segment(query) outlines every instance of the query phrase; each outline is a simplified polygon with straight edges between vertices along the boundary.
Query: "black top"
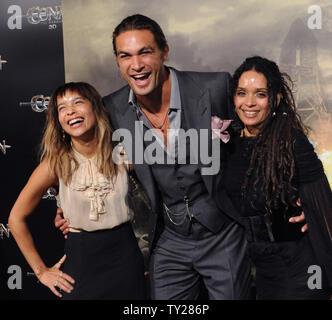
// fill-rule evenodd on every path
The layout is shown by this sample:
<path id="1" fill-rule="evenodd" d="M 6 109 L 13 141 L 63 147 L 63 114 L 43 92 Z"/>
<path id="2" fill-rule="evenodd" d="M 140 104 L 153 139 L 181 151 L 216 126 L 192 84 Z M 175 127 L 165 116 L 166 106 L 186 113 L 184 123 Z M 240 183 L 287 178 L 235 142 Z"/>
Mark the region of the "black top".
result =
<path id="1" fill-rule="evenodd" d="M 300 132 L 294 132 L 293 136 L 294 142 L 293 152 L 295 161 L 295 176 L 293 180 L 297 188 L 308 226 L 308 233 L 320 264 L 328 270 L 330 286 L 332 283 L 332 193 L 321 163 L 316 154 L 312 145 L 304 134 Z M 242 216 L 254 216 L 266 214 L 265 205 L 265 196 L 261 191 L 255 192 L 251 189 L 246 191 L 246 199 L 243 198 L 241 187 L 243 184 L 246 172 L 249 166 L 252 151 L 257 138 L 243 138 L 233 135 L 227 146 L 229 152 L 225 166 L 223 181 L 223 185 L 238 212 Z M 272 228 L 277 240 L 291 234 L 296 238 L 301 236 L 301 224 L 293 224 L 288 222 L 289 217 L 297 215 L 302 211 L 292 207 L 287 210 L 282 210 L 274 211 L 272 217 Z"/>
<path id="2" fill-rule="evenodd" d="M 241 188 L 244 182 L 245 176 L 248 169 L 253 149 L 256 142 L 256 137 L 249 138 L 245 137 L 233 136 L 231 140 L 227 146 L 229 154 L 223 181 L 228 194 L 232 198 L 233 203 L 241 214 L 245 216 L 252 216 L 266 213 L 265 206 L 265 198 L 264 194 L 260 192 L 259 185 L 255 193 L 254 190 L 245 190 L 246 198 L 243 202 Z M 296 169 L 293 183 L 297 188 L 308 183 L 316 181 L 325 176 L 322 164 L 318 158 L 311 144 L 303 133 L 297 133 L 294 138 L 294 149 L 295 165 Z M 296 210 L 290 208 L 285 215 L 286 219 L 297 214 Z M 274 215 L 278 214 L 275 211 Z"/>

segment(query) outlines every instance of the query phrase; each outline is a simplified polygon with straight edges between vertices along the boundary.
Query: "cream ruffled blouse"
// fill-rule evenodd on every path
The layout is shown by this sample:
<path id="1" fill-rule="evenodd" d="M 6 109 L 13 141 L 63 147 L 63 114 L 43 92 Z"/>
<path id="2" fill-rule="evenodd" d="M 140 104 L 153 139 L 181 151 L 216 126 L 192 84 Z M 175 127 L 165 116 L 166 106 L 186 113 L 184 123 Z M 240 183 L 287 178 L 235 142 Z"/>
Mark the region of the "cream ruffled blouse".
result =
<path id="1" fill-rule="evenodd" d="M 108 179 L 97 170 L 97 160 L 95 155 L 93 158 L 87 158 L 73 149 L 75 157 L 79 164 L 77 170 L 73 173 L 71 182 L 66 186 L 61 178 L 59 181 L 59 193 L 57 197 L 57 205 L 62 208 L 65 219 L 70 220 L 70 231 L 94 231 L 104 229 L 110 229 L 123 223 L 129 221 L 132 217 L 132 212 L 128 205 L 128 175 L 126 170 L 123 166 L 119 166 L 118 174 L 112 181 Z"/>

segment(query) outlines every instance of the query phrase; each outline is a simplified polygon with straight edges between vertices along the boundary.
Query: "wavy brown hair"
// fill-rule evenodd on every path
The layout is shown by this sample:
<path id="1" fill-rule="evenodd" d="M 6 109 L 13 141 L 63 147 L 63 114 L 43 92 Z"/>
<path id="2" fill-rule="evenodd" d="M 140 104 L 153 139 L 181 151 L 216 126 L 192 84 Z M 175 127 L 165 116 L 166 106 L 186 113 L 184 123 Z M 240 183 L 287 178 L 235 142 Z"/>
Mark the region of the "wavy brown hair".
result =
<path id="1" fill-rule="evenodd" d="M 57 101 L 58 97 L 63 97 L 67 91 L 74 92 L 89 100 L 92 104 L 97 123 L 94 134 L 97 144 L 96 149 L 98 170 L 108 178 L 112 179 L 117 174 L 118 170 L 117 165 L 113 162 L 112 157 L 113 146 L 111 141 L 112 131 L 107 112 L 102 102 L 102 98 L 95 88 L 88 83 L 80 82 L 71 82 L 63 85 L 56 89 L 52 95 L 50 101 L 46 114 L 46 121 L 41 146 L 41 160 L 47 159 L 49 164 L 50 170 L 55 174 L 58 179 L 62 178 L 66 185 L 71 181 L 72 173 L 78 168 L 78 163 L 73 155 L 70 136 L 63 131 L 58 118 L 58 110 Z M 72 163 L 74 163 L 74 167 L 72 169 Z"/>
<path id="2" fill-rule="evenodd" d="M 157 22 L 146 16 L 139 14 L 136 14 L 129 16 L 122 20 L 118 26 L 114 29 L 112 37 L 113 49 L 115 56 L 117 56 L 116 39 L 122 32 L 136 30 L 149 30 L 153 35 L 158 47 L 162 51 L 164 51 L 167 45 L 167 41 L 165 36 L 160 26 Z"/>
<path id="3" fill-rule="evenodd" d="M 254 56 L 246 59 L 238 68 L 233 75 L 232 94 L 234 98 L 238 85 L 239 79 L 244 72 L 253 70 L 264 75 L 267 81 L 268 96 L 270 112 L 268 116 L 264 121 L 257 138 L 252 154 L 248 170 L 246 174 L 242 188 L 242 196 L 246 199 L 246 190 L 252 187 L 255 193 L 259 185 L 266 198 L 266 208 L 269 213 L 283 205 L 287 208 L 296 205 L 297 193 L 296 185 L 294 185 L 295 163 L 293 151 L 294 138 L 292 136 L 295 130 L 308 134 L 308 128 L 303 123 L 297 111 L 295 101 L 292 93 L 293 83 L 290 77 L 286 73 L 281 73 L 276 63 L 267 59 L 258 56 Z M 278 94 L 282 95 L 278 105 Z M 236 114 L 236 119 L 235 124 L 240 121 Z"/>

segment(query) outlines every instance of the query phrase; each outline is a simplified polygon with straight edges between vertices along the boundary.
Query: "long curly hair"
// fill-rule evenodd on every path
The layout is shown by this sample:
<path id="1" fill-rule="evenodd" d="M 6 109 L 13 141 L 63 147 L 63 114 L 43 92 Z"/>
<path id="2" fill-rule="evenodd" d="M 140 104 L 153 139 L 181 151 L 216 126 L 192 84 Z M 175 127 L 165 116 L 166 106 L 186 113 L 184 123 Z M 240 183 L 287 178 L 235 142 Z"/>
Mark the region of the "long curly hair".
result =
<path id="1" fill-rule="evenodd" d="M 71 137 L 63 131 L 58 118 L 57 98 L 62 97 L 69 91 L 77 93 L 91 102 L 96 119 L 97 124 L 95 128 L 94 136 L 97 142 L 96 150 L 97 156 L 97 166 L 99 171 L 106 177 L 111 179 L 116 176 L 118 171 L 117 165 L 113 162 L 112 157 L 113 146 L 111 141 L 112 131 L 107 112 L 102 102 L 102 98 L 95 88 L 88 83 L 80 82 L 71 82 L 63 85 L 56 89 L 52 95 L 50 101 L 46 114 L 46 121 L 40 149 L 41 161 L 47 159 L 51 171 L 55 174 L 58 179 L 62 178 L 65 184 L 69 184 L 73 172 L 78 168 L 78 163 L 72 153 Z M 71 166 L 74 162 L 74 167 Z"/>
<path id="2" fill-rule="evenodd" d="M 253 70 L 264 75 L 267 81 L 268 96 L 268 100 L 270 111 L 261 128 L 256 138 L 256 142 L 252 152 L 250 163 L 242 187 L 242 196 L 246 199 L 246 191 L 252 187 L 255 192 L 260 191 L 264 193 L 266 198 L 266 209 L 269 214 L 282 205 L 287 208 L 290 206 L 296 206 L 297 190 L 293 180 L 295 172 L 295 163 L 293 151 L 294 138 L 292 140 L 292 132 L 294 129 L 307 134 L 309 129 L 302 121 L 297 111 L 295 101 L 292 93 L 293 83 L 290 77 L 285 73 L 281 73 L 276 63 L 265 58 L 257 56 L 247 58 L 238 68 L 233 74 L 232 91 L 233 98 L 238 86 L 239 79 L 244 72 Z M 241 123 L 243 129 L 243 125 L 236 114 L 235 128 L 239 129 L 236 123 Z M 278 94 L 281 94 L 280 101 L 278 105 Z M 259 184 L 261 189 L 257 190 Z"/>

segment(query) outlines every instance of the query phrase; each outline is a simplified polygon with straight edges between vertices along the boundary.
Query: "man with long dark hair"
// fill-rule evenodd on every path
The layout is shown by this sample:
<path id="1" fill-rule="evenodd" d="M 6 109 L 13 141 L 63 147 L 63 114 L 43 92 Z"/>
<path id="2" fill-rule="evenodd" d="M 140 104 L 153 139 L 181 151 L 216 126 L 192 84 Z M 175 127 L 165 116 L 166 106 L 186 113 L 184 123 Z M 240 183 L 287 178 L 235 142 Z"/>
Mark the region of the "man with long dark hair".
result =
<path id="1" fill-rule="evenodd" d="M 104 98 L 104 102 L 109 113 L 113 129 L 126 129 L 132 135 L 135 147 L 123 141 L 126 152 L 133 163 L 136 174 L 151 200 L 152 213 L 149 218 L 150 264 L 151 295 L 152 299 L 196 299 L 203 282 L 210 299 L 250 299 L 251 279 L 249 261 L 246 254 L 247 244 L 242 226 L 236 221 L 237 213 L 226 194 L 217 190 L 223 170 L 224 144 L 220 139 L 212 139 L 212 129 L 216 123 L 221 139 L 224 133 L 220 130 L 227 119 L 233 119 L 233 108 L 230 99 L 229 85 L 230 75 L 224 72 L 205 73 L 199 72 L 182 72 L 165 65 L 169 51 L 169 47 L 163 31 L 155 21 L 145 16 L 137 14 L 126 18 L 113 31 L 113 48 L 120 71 L 128 85 Z M 182 145 L 170 138 L 169 131 L 181 131 L 194 130 L 201 139 L 201 132 L 208 132 L 208 138 L 198 146 L 213 151 L 213 147 L 221 148 L 216 157 L 221 168 L 211 175 L 205 174 L 206 162 L 199 158 L 196 162 L 187 157 L 180 159 L 180 148 L 173 164 L 152 163 L 144 156 L 154 142 L 143 139 L 148 131 L 153 131 L 153 137 L 162 150 L 162 155 L 168 155 L 168 150 L 174 150 L 179 144 L 186 151 L 186 155 L 190 155 L 190 143 Z M 144 155 L 136 156 L 141 145 L 144 150 Z M 199 154 L 197 148 L 194 152 L 197 158 Z M 141 156 L 142 162 L 136 161 Z"/>
<path id="2" fill-rule="evenodd" d="M 231 217 L 235 214 L 225 200 L 223 207 L 217 207 L 214 197 L 215 193 L 213 187 L 220 177 L 221 169 L 216 175 L 202 175 L 203 163 L 192 164 L 187 156 L 185 163 L 165 164 L 137 164 L 133 155 L 134 170 L 150 198 L 153 212 L 150 218 L 150 241 L 151 247 L 150 268 L 151 294 L 153 299 L 197 299 L 202 280 L 211 299 L 245 299 L 249 297 L 250 287 L 250 265 L 245 255 L 246 243 L 242 227 Z M 232 115 L 228 89 L 229 73 L 212 73 L 182 72 L 163 65 L 168 56 L 169 47 L 160 26 L 150 18 L 140 15 L 126 17 L 115 29 L 113 35 L 113 48 L 120 71 L 128 85 L 116 92 L 104 98 L 114 128 L 126 128 L 134 135 L 136 144 L 141 142 L 139 136 L 135 131 L 135 122 L 142 121 L 144 133 L 149 129 L 159 132 L 160 142 L 166 146 L 172 143 L 167 135 L 168 129 L 211 129 L 211 117 L 216 116 L 222 119 L 230 119 Z M 145 151 L 151 142 L 143 141 Z M 126 150 L 135 156 L 135 150 Z"/>

